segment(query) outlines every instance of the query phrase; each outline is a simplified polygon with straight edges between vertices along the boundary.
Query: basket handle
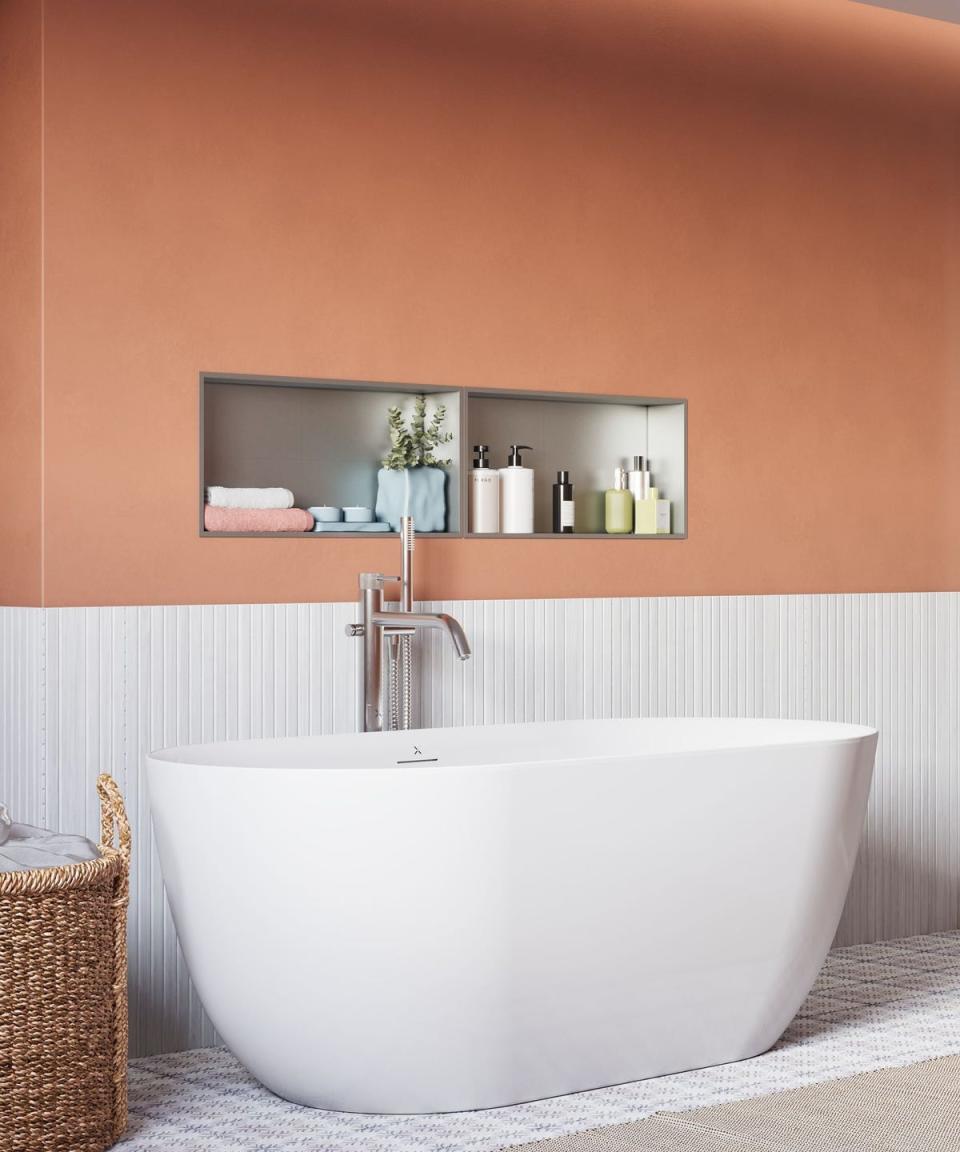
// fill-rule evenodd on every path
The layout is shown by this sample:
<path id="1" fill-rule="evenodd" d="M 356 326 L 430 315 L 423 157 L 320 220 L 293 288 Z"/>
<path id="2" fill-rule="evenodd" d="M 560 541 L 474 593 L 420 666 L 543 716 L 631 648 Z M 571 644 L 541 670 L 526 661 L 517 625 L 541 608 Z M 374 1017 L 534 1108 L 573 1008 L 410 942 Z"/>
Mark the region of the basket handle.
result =
<path id="1" fill-rule="evenodd" d="M 109 774 L 101 774 L 97 781 L 97 789 L 101 802 L 101 824 L 100 841 L 101 847 L 112 847 L 115 830 L 117 834 L 119 850 L 124 859 L 129 863 L 131 852 L 131 831 L 122 796 L 114 779 Z"/>

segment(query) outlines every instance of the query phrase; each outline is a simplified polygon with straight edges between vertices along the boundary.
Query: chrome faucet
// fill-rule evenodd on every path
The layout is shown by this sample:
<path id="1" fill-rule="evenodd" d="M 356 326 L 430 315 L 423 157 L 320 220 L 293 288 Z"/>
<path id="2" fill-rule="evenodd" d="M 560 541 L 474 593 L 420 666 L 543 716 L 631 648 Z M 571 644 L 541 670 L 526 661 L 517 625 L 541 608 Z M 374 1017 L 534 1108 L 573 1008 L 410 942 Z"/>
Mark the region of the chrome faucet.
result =
<path id="1" fill-rule="evenodd" d="M 361 573 L 359 579 L 361 623 L 346 626 L 347 635 L 363 638 L 362 731 L 381 731 L 385 728 L 404 729 L 410 727 L 412 708 L 412 661 L 411 640 L 421 629 L 441 629 L 447 633 L 460 659 L 465 660 L 471 656 L 471 649 L 460 623 L 447 613 L 430 614 L 413 612 L 413 564 L 414 530 L 412 517 L 402 517 L 401 522 L 402 576 L 386 576 L 380 573 Z M 388 640 L 389 692 L 388 724 L 384 725 L 383 690 L 383 638 Z M 384 588 L 387 582 L 400 582 L 400 599 L 398 608 L 388 608 L 384 601 Z"/>

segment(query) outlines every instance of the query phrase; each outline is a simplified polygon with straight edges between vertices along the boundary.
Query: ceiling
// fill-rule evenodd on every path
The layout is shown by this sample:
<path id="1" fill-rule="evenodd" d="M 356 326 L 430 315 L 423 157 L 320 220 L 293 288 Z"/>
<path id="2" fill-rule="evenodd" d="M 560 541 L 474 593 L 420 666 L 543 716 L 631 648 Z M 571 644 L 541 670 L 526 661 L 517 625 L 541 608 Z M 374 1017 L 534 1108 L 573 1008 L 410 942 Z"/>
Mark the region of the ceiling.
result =
<path id="1" fill-rule="evenodd" d="M 960 24 L 960 0 L 857 0 L 857 2 L 899 11 L 916 15 Z"/>

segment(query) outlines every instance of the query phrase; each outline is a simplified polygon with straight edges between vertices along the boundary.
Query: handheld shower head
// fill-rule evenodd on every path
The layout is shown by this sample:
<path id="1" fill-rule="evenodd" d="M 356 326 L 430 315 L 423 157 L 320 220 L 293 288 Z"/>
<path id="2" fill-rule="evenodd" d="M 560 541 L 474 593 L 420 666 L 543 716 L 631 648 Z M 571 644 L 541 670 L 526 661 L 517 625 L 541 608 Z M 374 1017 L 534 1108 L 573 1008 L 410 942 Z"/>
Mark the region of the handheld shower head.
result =
<path id="1" fill-rule="evenodd" d="M 415 543 L 415 537 L 414 520 L 412 516 L 402 516 L 400 522 L 400 538 L 402 555 L 401 580 L 401 607 L 403 611 L 408 612 L 412 611 L 413 599 L 413 554 Z"/>
<path id="2" fill-rule="evenodd" d="M 403 516 L 400 520 L 400 528 L 401 546 L 404 552 L 413 551 L 415 543 L 415 533 L 414 520 L 412 516 Z"/>

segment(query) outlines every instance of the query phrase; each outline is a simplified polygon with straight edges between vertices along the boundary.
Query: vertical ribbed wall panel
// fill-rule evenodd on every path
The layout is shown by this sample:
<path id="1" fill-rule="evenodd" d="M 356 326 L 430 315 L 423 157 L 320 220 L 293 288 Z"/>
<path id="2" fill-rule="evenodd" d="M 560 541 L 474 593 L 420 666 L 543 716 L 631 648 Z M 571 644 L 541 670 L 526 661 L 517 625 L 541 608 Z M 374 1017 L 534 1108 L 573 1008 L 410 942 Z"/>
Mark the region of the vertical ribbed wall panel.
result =
<path id="1" fill-rule="evenodd" d="M 463 621 L 475 658 L 462 664 L 440 632 L 426 634 L 419 644 L 416 714 L 424 727 L 582 717 L 730 715 L 835 719 L 872 724 L 881 730 L 878 760 L 864 836 L 838 940 L 847 943 L 960 927 L 960 594 L 930 594 L 445 602 L 423 607 L 450 612 Z M 0 609 L 0 795 L 20 819 L 97 834 L 96 774 L 110 770 L 124 789 L 135 833 L 130 940 L 133 1051 L 150 1052 L 211 1043 L 216 1038 L 188 979 L 165 901 L 152 835 L 141 761 L 150 748 L 199 741 L 355 730 L 360 644 L 343 633 L 357 613 L 352 604 Z"/>
<path id="2" fill-rule="evenodd" d="M 143 1053 L 205 1045 L 217 1039 L 188 978 L 165 897 L 154 844 L 142 764 L 145 752 L 158 747 L 203 741 L 354 730 L 356 719 L 359 646 L 344 636 L 344 626 L 356 613 L 351 605 L 211 605 L 48 610 L 35 616 L 33 638 L 23 639 L 25 624 L 0 611 L 4 709 L 21 714 L 30 652 L 38 670 L 46 652 L 46 757 L 40 771 L 40 742 L 24 724 L 4 723 L 4 789 L 18 815 L 28 812 L 51 827 L 98 833 L 97 774 L 110 771 L 124 790 L 134 833 L 129 947 L 132 1051 Z M 36 771 L 13 773 L 9 766 L 27 762 L 33 755 Z M 24 793 L 30 785 L 39 797 L 45 784 L 46 805 Z M 39 638 L 42 619 L 47 623 L 45 644 Z M 38 691 L 32 697 L 39 727 Z"/>
<path id="3" fill-rule="evenodd" d="M 43 612 L 40 608 L 18 607 L 0 607 L 0 801 L 7 805 L 15 820 L 42 825 L 45 817 L 45 783 L 43 769 L 44 723 Z"/>

